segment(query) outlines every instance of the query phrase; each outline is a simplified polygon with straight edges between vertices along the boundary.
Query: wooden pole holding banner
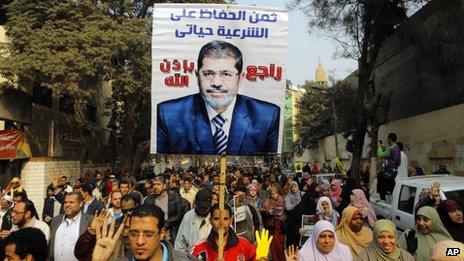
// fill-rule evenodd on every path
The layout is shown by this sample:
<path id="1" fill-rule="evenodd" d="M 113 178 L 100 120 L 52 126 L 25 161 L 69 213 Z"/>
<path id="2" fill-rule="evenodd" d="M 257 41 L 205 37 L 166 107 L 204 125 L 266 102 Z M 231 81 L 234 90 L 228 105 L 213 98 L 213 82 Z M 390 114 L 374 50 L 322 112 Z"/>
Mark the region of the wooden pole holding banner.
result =
<path id="1" fill-rule="evenodd" d="M 228 229 L 223 226 L 224 216 L 225 193 L 226 167 L 227 169 L 227 157 L 224 152 L 220 157 L 220 180 L 219 199 L 220 221 L 220 222 L 218 234 L 218 258 L 220 261 L 223 257 L 224 253 L 224 229 Z"/>

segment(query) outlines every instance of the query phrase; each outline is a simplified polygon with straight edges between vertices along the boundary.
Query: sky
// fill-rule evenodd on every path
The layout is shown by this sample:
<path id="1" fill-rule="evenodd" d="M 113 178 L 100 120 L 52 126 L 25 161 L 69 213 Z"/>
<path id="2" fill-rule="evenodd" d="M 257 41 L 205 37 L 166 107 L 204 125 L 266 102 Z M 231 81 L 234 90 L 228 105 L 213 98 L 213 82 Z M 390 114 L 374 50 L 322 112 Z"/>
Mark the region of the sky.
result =
<path id="1" fill-rule="evenodd" d="M 343 79 L 356 69 L 357 65 L 356 60 L 340 58 L 336 56 L 338 45 L 335 41 L 316 34 L 310 34 L 308 31 L 308 20 L 301 10 L 294 9 L 289 12 L 288 50 L 287 69 L 287 79 L 291 80 L 294 85 L 298 85 L 302 84 L 307 80 L 314 80 L 316 68 L 320 59 L 327 72 L 332 75 L 335 79 Z M 274 7 L 286 7 L 286 4 L 291 2 L 291 0 L 236 0 L 237 3 L 243 5 L 269 6 Z"/>

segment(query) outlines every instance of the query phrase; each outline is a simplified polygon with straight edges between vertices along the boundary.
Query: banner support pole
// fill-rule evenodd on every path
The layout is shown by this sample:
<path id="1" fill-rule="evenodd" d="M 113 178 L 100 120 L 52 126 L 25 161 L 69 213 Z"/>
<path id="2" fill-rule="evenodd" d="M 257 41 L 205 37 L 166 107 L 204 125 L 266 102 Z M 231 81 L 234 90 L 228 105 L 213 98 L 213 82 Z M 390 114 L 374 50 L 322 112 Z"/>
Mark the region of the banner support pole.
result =
<path id="1" fill-rule="evenodd" d="M 219 242 L 218 247 L 218 259 L 221 261 L 224 255 L 224 229 L 228 229 L 223 226 L 224 220 L 224 215 L 225 193 L 225 183 L 226 177 L 227 161 L 227 157 L 225 153 L 223 153 L 220 157 L 220 179 L 219 200 L 220 220 L 219 224 L 218 241 Z"/>

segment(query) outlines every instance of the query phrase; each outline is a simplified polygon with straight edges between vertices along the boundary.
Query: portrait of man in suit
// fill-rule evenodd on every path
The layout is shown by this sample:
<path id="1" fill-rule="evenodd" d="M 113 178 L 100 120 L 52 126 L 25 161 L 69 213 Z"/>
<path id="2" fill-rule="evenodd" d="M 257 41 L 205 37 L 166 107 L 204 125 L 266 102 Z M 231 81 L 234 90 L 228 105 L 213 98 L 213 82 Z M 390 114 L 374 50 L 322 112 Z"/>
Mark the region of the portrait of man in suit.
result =
<path id="1" fill-rule="evenodd" d="M 196 74 L 199 89 L 198 93 L 162 102 L 157 105 L 157 153 L 192 154 L 203 154 L 216 155 L 224 152 L 228 155 L 251 155 L 263 153 L 273 153 L 277 152 L 279 136 L 280 108 L 274 104 L 239 94 L 238 92 L 245 75 L 243 71 L 243 59 L 241 51 L 233 44 L 222 41 L 213 41 L 208 43 L 201 48 L 198 56 Z"/>

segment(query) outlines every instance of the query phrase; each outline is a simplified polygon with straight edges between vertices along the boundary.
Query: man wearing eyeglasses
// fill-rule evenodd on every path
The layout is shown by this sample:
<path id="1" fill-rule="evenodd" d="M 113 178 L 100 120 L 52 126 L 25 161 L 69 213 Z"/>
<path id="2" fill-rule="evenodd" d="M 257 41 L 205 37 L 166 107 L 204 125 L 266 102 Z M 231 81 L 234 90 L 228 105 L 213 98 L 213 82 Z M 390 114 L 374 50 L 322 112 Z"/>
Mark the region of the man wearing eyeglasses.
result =
<path id="1" fill-rule="evenodd" d="M 163 102 L 157 105 L 157 153 L 213 154 L 221 154 L 225 152 L 230 155 L 255 154 L 265 152 L 277 152 L 280 108 L 273 104 L 238 94 L 239 88 L 245 75 L 243 71 L 243 60 L 241 51 L 235 45 L 222 41 L 212 41 L 202 47 L 198 57 L 196 74 L 199 87 L 199 93 Z"/>
<path id="2" fill-rule="evenodd" d="M 44 234 L 48 244 L 50 237 L 50 229 L 48 225 L 44 222 L 40 220 L 35 216 L 37 212 L 34 205 L 32 201 L 28 200 L 23 201 L 25 202 L 20 202 L 14 206 L 12 213 L 13 226 L 10 232 L 12 232 L 29 227 L 39 228 Z"/>
<path id="3" fill-rule="evenodd" d="M 136 207 L 131 214 L 127 236 L 130 247 L 130 255 L 119 260 L 137 261 L 141 260 L 158 261 L 174 261 L 197 260 L 184 253 L 174 250 L 170 242 L 165 239 L 166 231 L 164 223 L 164 212 L 158 206 L 151 204 L 144 204 Z M 92 256 L 92 261 L 108 261 L 115 251 L 118 240 L 123 230 L 121 225 L 116 231 L 114 221 L 108 230 L 105 226 L 100 226 L 96 231 L 97 239 Z"/>
<path id="4" fill-rule="evenodd" d="M 111 212 L 104 209 L 93 217 L 93 219 L 90 225 L 85 232 L 79 237 L 74 250 L 74 254 L 77 259 L 81 261 L 92 261 L 92 253 L 94 249 L 97 238 L 97 232 L 98 226 L 102 223 L 108 224 L 115 220 L 116 227 L 120 226 L 122 227 L 122 231 L 114 250 L 110 260 L 126 259 L 130 254 L 130 249 L 127 234 L 129 226 L 130 217 L 137 204 L 136 199 L 131 193 L 123 196 L 120 200 L 121 211 L 124 217 L 116 221 L 113 217 L 106 220 L 107 214 Z M 121 223 L 125 220 L 124 224 Z"/>

